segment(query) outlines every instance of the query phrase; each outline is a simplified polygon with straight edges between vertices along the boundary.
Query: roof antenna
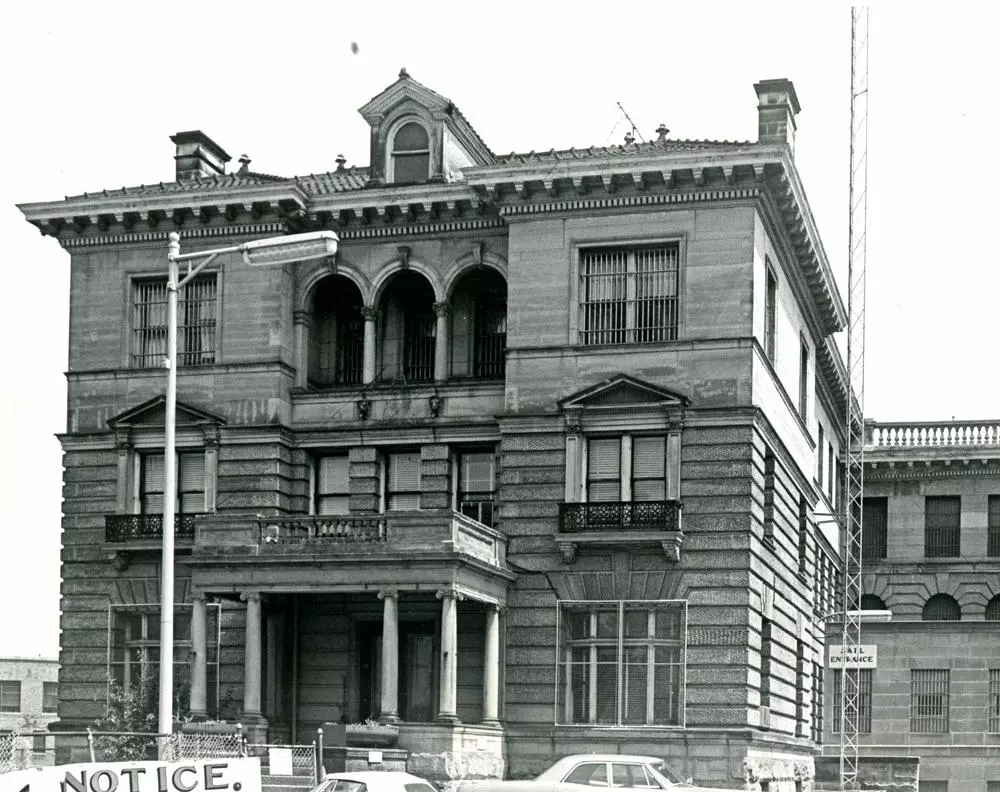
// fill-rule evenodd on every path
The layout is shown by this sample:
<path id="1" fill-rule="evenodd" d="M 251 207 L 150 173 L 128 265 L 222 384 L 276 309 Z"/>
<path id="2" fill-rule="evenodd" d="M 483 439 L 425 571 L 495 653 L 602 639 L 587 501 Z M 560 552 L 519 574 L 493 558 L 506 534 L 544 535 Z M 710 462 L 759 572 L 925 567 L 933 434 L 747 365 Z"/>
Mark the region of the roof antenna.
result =
<path id="1" fill-rule="evenodd" d="M 626 134 L 625 139 L 626 144 L 632 144 L 637 135 L 642 143 L 646 142 L 642 136 L 633 120 L 625 110 L 620 101 L 616 103 L 616 104 L 631 126 L 631 132 Z"/>

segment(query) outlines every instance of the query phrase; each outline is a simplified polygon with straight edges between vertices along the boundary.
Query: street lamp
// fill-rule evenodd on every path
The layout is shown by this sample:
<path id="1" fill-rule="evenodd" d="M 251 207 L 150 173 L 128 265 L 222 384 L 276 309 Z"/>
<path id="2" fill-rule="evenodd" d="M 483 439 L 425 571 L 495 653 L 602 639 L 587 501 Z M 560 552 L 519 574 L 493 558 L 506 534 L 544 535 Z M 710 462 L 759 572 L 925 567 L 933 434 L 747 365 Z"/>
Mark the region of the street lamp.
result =
<path id="1" fill-rule="evenodd" d="M 176 231 L 169 234 L 167 298 L 167 349 L 164 363 L 167 373 L 164 431 L 164 479 L 162 531 L 162 563 L 158 719 L 158 732 L 161 736 L 161 758 L 165 758 L 163 736 L 173 732 L 173 621 L 174 591 L 174 533 L 176 488 L 176 394 L 177 308 L 178 292 L 207 266 L 223 254 L 240 253 L 246 266 L 274 266 L 335 256 L 340 239 L 332 231 L 319 231 L 250 241 L 237 246 L 180 254 L 180 236 Z M 182 280 L 179 275 L 179 263 L 188 261 L 188 271 Z"/>

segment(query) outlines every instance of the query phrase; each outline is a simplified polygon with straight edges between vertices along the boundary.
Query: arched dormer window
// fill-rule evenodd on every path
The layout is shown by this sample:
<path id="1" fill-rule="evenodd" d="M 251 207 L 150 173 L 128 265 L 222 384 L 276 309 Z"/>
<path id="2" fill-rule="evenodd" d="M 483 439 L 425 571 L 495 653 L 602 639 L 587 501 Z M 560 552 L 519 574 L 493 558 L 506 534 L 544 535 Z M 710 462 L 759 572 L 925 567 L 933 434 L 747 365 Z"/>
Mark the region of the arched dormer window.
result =
<path id="1" fill-rule="evenodd" d="M 429 137 L 425 128 L 419 123 L 412 121 L 404 124 L 397 129 L 393 137 L 391 149 L 391 181 L 397 183 L 423 182 L 429 179 L 430 157 Z"/>

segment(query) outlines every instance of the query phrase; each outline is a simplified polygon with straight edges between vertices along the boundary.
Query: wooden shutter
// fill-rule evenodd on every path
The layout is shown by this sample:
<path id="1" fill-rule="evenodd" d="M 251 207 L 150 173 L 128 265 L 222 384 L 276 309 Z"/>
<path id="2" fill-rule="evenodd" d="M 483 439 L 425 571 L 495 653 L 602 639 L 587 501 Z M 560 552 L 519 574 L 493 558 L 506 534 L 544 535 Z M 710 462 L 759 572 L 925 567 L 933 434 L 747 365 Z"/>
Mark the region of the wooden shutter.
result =
<path id="1" fill-rule="evenodd" d="M 177 491 L 179 512 L 188 514 L 204 512 L 205 468 L 205 455 L 203 451 L 178 454 L 178 467 L 177 474 L 178 486 Z"/>
<path id="2" fill-rule="evenodd" d="M 665 457 L 665 437 L 634 437 L 633 442 L 633 470 L 632 501 L 655 501 L 664 500 L 666 496 Z"/>
<path id="3" fill-rule="evenodd" d="M 388 479 L 388 510 L 396 510 L 420 509 L 420 456 L 419 452 L 389 454 Z"/>
<path id="4" fill-rule="evenodd" d="M 318 514 L 325 515 L 346 514 L 349 510 L 349 460 L 346 455 L 321 457 L 318 461 L 317 472 L 317 493 L 316 506 Z"/>
<path id="5" fill-rule="evenodd" d="M 162 498 L 164 490 L 164 456 L 160 454 L 146 454 L 141 457 L 142 476 L 141 509 L 142 514 L 156 514 L 162 512 L 163 506 Z"/>
<path id="6" fill-rule="evenodd" d="M 463 453 L 461 459 L 460 481 L 459 488 L 462 493 L 491 493 L 493 489 L 493 468 L 494 456 L 492 452 Z"/>
<path id="7" fill-rule="evenodd" d="M 588 501 L 619 501 L 621 496 L 620 468 L 621 464 L 621 438 L 595 438 L 588 441 Z"/>

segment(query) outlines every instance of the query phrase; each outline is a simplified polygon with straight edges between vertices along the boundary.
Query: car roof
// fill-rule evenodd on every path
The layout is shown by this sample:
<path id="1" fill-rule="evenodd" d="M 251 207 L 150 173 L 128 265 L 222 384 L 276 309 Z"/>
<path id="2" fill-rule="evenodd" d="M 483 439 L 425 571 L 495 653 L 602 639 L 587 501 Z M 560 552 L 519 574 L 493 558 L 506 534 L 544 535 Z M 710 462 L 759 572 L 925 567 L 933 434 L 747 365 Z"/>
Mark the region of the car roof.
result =
<path id="1" fill-rule="evenodd" d="M 353 772 L 339 772 L 326 774 L 326 780 L 356 780 L 364 782 L 374 781 L 388 781 L 390 780 L 412 782 L 413 781 L 428 783 L 425 779 L 419 777 L 402 771 L 389 771 L 364 770 Z"/>
<path id="2" fill-rule="evenodd" d="M 647 763 L 658 763 L 662 761 L 660 758 L 646 755 L 616 754 L 606 753 L 594 753 L 590 754 L 579 754 L 563 757 L 560 761 L 565 763 L 581 761 L 621 761 Z"/>

